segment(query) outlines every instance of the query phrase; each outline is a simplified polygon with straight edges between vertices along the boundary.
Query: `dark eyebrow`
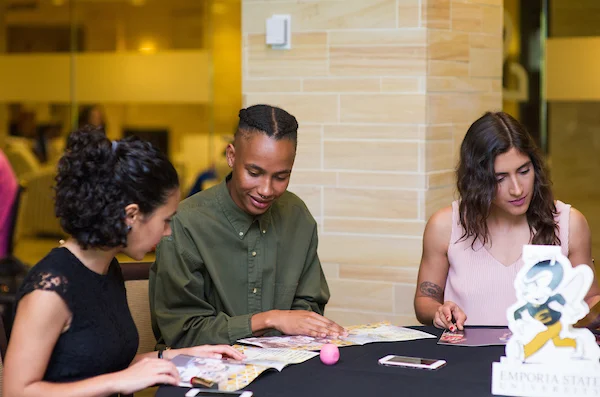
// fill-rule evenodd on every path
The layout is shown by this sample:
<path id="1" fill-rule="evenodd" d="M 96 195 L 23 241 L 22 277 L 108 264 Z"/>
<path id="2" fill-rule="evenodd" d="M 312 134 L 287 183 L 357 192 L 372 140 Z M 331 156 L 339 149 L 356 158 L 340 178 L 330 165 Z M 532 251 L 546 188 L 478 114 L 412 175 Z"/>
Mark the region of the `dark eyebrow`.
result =
<path id="1" fill-rule="evenodd" d="M 518 171 L 524 168 L 532 165 L 532 163 L 533 162 L 529 161 L 525 163 L 524 164 L 517 168 L 517 172 Z M 500 173 L 495 173 L 495 176 L 501 176 L 508 175 L 508 173 L 504 172 Z"/>
<path id="2" fill-rule="evenodd" d="M 262 168 L 255 164 L 251 163 L 249 164 L 247 164 L 246 167 L 247 169 L 251 169 L 250 168 L 261 173 L 266 173 L 266 171 Z M 290 174 L 291 172 L 291 170 L 282 170 L 274 173 L 274 175 L 286 174 Z"/>
<path id="3" fill-rule="evenodd" d="M 517 170 L 519 170 L 528 166 L 530 166 L 533 164 L 531 163 L 533 162 L 529 161 L 527 162 L 518 168 Z"/>
<path id="4" fill-rule="evenodd" d="M 249 168 L 251 168 L 257 171 L 263 172 L 266 171 L 257 165 L 250 163 L 252 164 L 247 164 L 246 166 L 247 170 Z"/>

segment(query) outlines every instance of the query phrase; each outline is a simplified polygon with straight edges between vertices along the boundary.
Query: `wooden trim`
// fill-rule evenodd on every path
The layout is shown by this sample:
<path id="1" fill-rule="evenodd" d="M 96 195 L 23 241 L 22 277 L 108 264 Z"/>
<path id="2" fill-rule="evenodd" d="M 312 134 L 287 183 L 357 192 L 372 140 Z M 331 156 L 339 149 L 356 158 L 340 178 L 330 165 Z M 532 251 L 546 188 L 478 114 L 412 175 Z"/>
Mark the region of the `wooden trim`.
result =
<path id="1" fill-rule="evenodd" d="M 123 276 L 125 281 L 142 280 L 148 280 L 149 276 L 150 268 L 153 262 L 120 262 Z"/>

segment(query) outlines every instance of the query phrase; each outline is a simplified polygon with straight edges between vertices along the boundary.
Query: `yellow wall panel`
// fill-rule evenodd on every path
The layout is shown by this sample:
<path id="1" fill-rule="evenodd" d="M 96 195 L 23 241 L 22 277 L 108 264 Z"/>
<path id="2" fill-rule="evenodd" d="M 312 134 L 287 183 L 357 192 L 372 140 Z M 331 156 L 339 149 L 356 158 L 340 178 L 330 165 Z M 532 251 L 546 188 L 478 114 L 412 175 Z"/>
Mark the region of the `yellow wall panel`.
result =
<path id="1" fill-rule="evenodd" d="M 571 100 L 600 100 L 600 77 L 597 72 L 600 68 L 600 37 L 582 37 L 578 38 L 551 38 L 547 40 L 546 49 L 546 63 L 547 69 L 546 92 L 548 101 Z"/>
<path id="2" fill-rule="evenodd" d="M 67 102 L 73 99 L 82 102 L 123 103 L 131 102 L 144 103 L 205 103 L 209 101 L 209 54 L 203 51 L 169 51 L 150 55 L 131 53 L 95 53 L 74 55 L 74 81 L 76 89 L 75 98 L 70 97 L 71 82 L 70 78 L 72 63 L 71 56 L 67 54 L 4 55 L 0 57 L 0 102 Z"/>

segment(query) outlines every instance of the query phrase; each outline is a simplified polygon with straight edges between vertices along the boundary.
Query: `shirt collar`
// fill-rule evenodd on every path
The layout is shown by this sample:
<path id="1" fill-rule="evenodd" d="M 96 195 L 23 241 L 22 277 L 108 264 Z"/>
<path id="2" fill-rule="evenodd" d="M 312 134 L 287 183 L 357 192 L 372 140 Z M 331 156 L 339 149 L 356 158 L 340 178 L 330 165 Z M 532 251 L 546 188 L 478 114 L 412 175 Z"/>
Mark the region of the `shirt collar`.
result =
<path id="1" fill-rule="evenodd" d="M 216 196 L 219 204 L 224 214 L 240 239 L 244 238 L 252 224 L 257 220 L 262 233 L 266 233 L 271 223 L 271 207 L 263 214 L 257 217 L 252 216 L 241 209 L 233 200 L 227 187 L 227 182 L 231 179 L 232 175 L 231 172 L 220 184 L 216 186 L 217 192 Z"/>

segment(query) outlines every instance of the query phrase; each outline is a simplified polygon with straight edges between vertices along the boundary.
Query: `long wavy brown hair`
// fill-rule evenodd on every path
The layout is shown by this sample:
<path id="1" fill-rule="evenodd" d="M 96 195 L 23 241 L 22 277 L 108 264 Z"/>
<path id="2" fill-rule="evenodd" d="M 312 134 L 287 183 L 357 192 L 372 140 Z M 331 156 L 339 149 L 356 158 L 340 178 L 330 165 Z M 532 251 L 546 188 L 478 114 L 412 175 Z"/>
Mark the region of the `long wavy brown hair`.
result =
<path id="1" fill-rule="evenodd" d="M 534 182 L 533 195 L 526 215 L 532 238 L 532 244 L 545 245 L 560 245 L 558 234 L 558 226 L 554 219 L 557 212 L 551 187 L 551 183 L 545 163 L 536 144 L 523 125 L 505 112 L 487 112 L 470 126 L 461 145 L 459 163 L 457 169 L 457 187 L 460 198 L 459 216 L 464 232 L 459 241 L 473 238 L 472 247 L 479 238 L 486 244 L 489 240 L 487 221 L 497 189 L 494 165 L 496 157 L 514 148 L 531 159 L 535 177 Z"/>

